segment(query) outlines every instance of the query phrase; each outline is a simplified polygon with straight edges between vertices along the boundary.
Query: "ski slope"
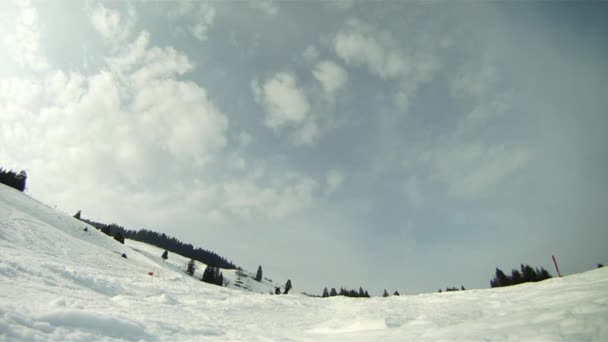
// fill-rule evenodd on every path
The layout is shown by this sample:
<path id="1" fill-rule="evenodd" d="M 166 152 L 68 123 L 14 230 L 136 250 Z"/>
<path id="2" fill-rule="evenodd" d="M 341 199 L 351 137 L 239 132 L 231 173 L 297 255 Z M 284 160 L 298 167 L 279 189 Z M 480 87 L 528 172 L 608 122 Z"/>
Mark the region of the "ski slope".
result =
<path id="1" fill-rule="evenodd" d="M 166 273 L 170 277 L 174 277 L 176 272 L 181 277 L 186 277 L 185 272 L 189 259 L 178 254 L 168 252 L 168 258 L 165 262 L 160 258 L 165 250 L 142 242 L 125 239 L 125 244 L 130 247 L 133 251 L 143 255 L 157 262 L 150 270 L 156 277 L 165 278 Z M 275 292 L 275 287 L 280 287 L 283 292 L 284 285 L 273 283 L 271 279 L 264 277 L 261 282 L 255 281 L 255 274 L 244 270 L 233 270 L 221 269 L 223 276 L 228 288 L 258 293 L 269 294 Z M 194 278 L 201 279 L 206 266 L 206 264 L 195 261 L 195 269 Z M 166 268 L 169 268 L 172 272 L 165 273 Z"/>
<path id="2" fill-rule="evenodd" d="M 56 211 L 17 191 L 0 185 L 0 341 L 422 341 L 446 340 L 453 341 L 608 341 L 608 267 L 558 279 L 506 288 L 382 298 L 358 299 L 335 297 L 326 299 L 310 298 L 298 294 L 282 296 L 254 293 L 267 291 L 271 283 L 261 284 L 250 292 L 210 285 L 183 274 L 184 260 L 170 252 L 168 263 L 161 262 L 161 249 L 131 241 L 122 245 L 91 227 L 85 232 L 86 224 Z M 155 268 L 159 275 L 152 277 L 147 274 Z M 236 275 L 226 275 L 236 282 Z M 122 258 L 121 253 L 127 253 L 128 259 Z"/>

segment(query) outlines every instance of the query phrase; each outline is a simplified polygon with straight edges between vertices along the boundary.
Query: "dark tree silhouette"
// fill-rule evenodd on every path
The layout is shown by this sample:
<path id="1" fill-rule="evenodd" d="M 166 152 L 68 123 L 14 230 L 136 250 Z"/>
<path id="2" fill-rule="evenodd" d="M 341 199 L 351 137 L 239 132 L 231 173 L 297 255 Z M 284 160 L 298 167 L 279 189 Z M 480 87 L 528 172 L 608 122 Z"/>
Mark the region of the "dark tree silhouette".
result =
<path id="1" fill-rule="evenodd" d="M 288 294 L 288 293 L 291 289 L 292 288 L 292 284 L 290 279 L 288 279 L 285 285 L 284 293 L 282 294 Z"/>
<path id="2" fill-rule="evenodd" d="M 385 288 L 382 296 L 385 297 L 389 297 L 389 294 Z"/>
<path id="3" fill-rule="evenodd" d="M 187 275 L 188 273 L 191 276 L 193 276 L 195 272 L 195 261 L 196 260 L 192 259 L 188 262 L 186 270 Z"/>
<path id="4" fill-rule="evenodd" d="M 329 296 L 337 296 L 338 294 L 335 288 L 332 288 L 330 292 Z"/>
<path id="5" fill-rule="evenodd" d="M 223 286 L 223 275 L 218 267 L 212 266 L 207 266 L 204 271 L 201 281 L 212 284 L 220 286 Z"/>
<path id="6" fill-rule="evenodd" d="M 322 296 L 324 298 L 329 297 L 329 293 L 327 287 L 325 287 L 323 291 Z"/>
<path id="7" fill-rule="evenodd" d="M 400 293 L 397 291 L 395 291 L 393 295 L 396 296 L 400 296 Z"/>
<path id="8" fill-rule="evenodd" d="M 168 258 L 168 252 L 169 251 L 165 250 L 162 255 L 163 256 L 161 256 L 163 260 L 167 260 Z"/>
<path id="9" fill-rule="evenodd" d="M 495 276 L 490 283 L 491 287 L 502 287 L 506 286 L 515 285 L 527 282 L 536 282 L 551 278 L 551 274 L 544 268 L 532 268 L 531 266 L 522 264 L 520 266 L 520 270 L 514 269 L 512 271 L 511 276 L 508 276 L 503 272 L 500 269 L 496 268 L 496 272 Z"/>
<path id="10" fill-rule="evenodd" d="M 119 242 L 123 244 L 125 239 L 124 234 L 121 232 L 119 231 L 114 234 L 114 239 Z"/>
<path id="11" fill-rule="evenodd" d="M 25 190 L 27 178 L 27 175 L 25 171 L 22 171 L 17 174 L 17 173 L 11 170 L 7 170 L 0 167 L 0 183 L 4 184 L 22 192 Z"/>
<path id="12" fill-rule="evenodd" d="M 256 281 L 261 282 L 263 277 L 263 275 L 262 266 L 260 265 L 257 270 L 255 278 Z"/>

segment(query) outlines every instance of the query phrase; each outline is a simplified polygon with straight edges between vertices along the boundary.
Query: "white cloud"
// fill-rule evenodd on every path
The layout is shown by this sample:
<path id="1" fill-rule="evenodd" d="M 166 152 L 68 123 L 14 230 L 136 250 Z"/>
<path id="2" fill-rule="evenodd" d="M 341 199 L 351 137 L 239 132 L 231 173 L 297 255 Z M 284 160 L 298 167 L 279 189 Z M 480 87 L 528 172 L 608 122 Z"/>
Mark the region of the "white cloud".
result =
<path id="1" fill-rule="evenodd" d="M 279 219 L 293 213 L 304 209 L 312 204 L 314 195 L 318 188 L 318 184 L 312 179 L 304 176 L 294 175 L 289 175 L 278 180 L 271 186 L 263 187 L 250 180 L 231 181 L 224 184 L 222 188 L 224 199 L 222 205 L 222 210 L 232 215 L 245 219 L 250 219 L 256 217 L 267 217 L 273 219 Z"/>
<path id="2" fill-rule="evenodd" d="M 322 2 L 327 7 L 339 10 L 344 11 L 351 9 L 355 4 L 355 0 L 336 0 L 332 1 Z"/>
<path id="3" fill-rule="evenodd" d="M 336 55 L 344 61 L 348 66 L 365 68 L 372 74 L 384 80 L 399 81 L 399 87 L 394 98 L 394 103 L 399 111 L 406 112 L 409 107 L 410 100 L 420 86 L 431 81 L 441 67 L 441 63 L 430 49 L 420 48 L 413 45 L 407 50 L 401 47 L 391 32 L 380 30 L 358 20 L 350 19 L 346 24 L 335 36 L 332 42 Z"/>
<path id="4" fill-rule="evenodd" d="M 384 79 L 407 76 L 411 72 L 412 66 L 410 62 L 388 33 L 377 33 L 372 27 L 357 20 L 349 20 L 345 28 L 337 34 L 334 40 L 334 47 L 336 54 L 348 64 L 354 66 L 366 66 L 370 72 Z"/>
<path id="5" fill-rule="evenodd" d="M 458 69 L 459 70 L 450 76 L 450 87 L 451 95 L 458 98 L 459 97 L 469 96 L 479 98 L 483 97 L 490 93 L 495 91 L 495 85 L 498 80 L 497 70 L 486 57 L 481 60 L 476 59 L 473 63 L 465 65 Z"/>
<path id="6" fill-rule="evenodd" d="M 19 9 L 19 14 L 16 19 L 15 31 L 4 37 L 8 49 L 11 53 L 13 59 L 19 67 L 31 70 L 35 72 L 45 71 L 49 69 L 49 64 L 46 58 L 42 54 L 41 37 L 38 15 L 38 11 L 32 5 L 30 1 L 17 2 Z"/>
<path id="7" fill-rule="evenodd" d="M 325 92 L 329 96 L 333 96 L 335 92 L 342 88 L 346 84 L 348 80 L 348 74 L 342 67 L 335 63 L 331 61 L 324 61 L 317 63 L 313 72 L 314 77 L 320 82 Z"/>
<path id="8" fill-rule="evenodd" d="M 57 179 L 72 178 L 81 184 L 106 183 L 136 185 L 156 179 L 159 174 L 175 174 L 185 167 L 201 167 L 226 145 L 227 117 L 219 111 L 208 97 L 205 89 L 193 82 L 179 81 L 174 77 L 193 69 L 187 56 L 170 47 L 150 47 L 148 33 L 144 32 L 131 45 L 123 44 L 120 55 L 115 54 L 106 59 L 108 66 L 90 75 L 58 70 L 48 72 L 43 79 L 2 79 L 0 88 L 17 90 L 26 87 L 31 91 L 16 96 L 0 96 L 0 108 L 6 108 L 19 115 L 10 124 L 4 125 L 0 144 L 6 153 L 23 159 L 12 162 L 35 169 L 33 176 L 44 174 Z M 45 193 L 46 184 L 33 182 L 40 192 Z M 168 186 L 152 181 L 153 186 Z M 22 139 L 35 135 L 37 139 Z"/>
<path id="9" fill-rule="evenodd" d="M 304 59 L 309 62 L 314 62 L 319 56 L 320 55 L 318 50 L 314 45 L 310 45 L 304 50 L 303 55 Z"/>
<path id="10" fill-rule="evenodd" d="M 308 100 L 303 91 L 298 88 L 295 77 L 290 73 L 284 72 L 280 72 L 267 79 L 260 87 L 255 80 L 252 85 L 255 100 L 265 108 L 265 125 L 275 130 L 285 126 L 294 126 L 304 122 L 307 117 L 310 107 Z"/>
<path id="11" fill-rule="evenodd" d="M 472 198 L 480 197 L 504 180 L 518 171 L 529 161 L 531 153 L 530 149 L 515 147 L 509 147 L 502 145 L 488 145 L 476 143 L 458 143 L 442 145 L 421 153 L 418 160 L 427 165 L 430 179 L 446 184 L 449 193 L 457 197 Z"/>
<path id="12" fill-rule="evenodd" d="M 140 122 L 158 137 L 162 138 L 172 156 L 180 160 L 192 160 L 202 162 L 206 162 L 216 149 L 223 147 L 226 143 L 225 132 L 228 127 L 228 119 L 218 111 L 208 98 L 205 90 L 192 82 L 183 82 L 172 80 L 155 80 L 143 88 L 137 91 L 134 110 L 140 118 Z"/>
<path id="13" fill-rule="evenodd" d="M 189 14 L 193 13 L 196 2 L 192 1 L 182 1 L 171 4 L 171 8 L 168 12 L 168 15 L 169 19 L 178 19 Z"/>
<path id="14" fill-rule="evenodd" d="M 95 30 L 101 35 L 104 40 L 112 45 L 120 44 L 128 38 L 135 23 L 136 19 L 134 9 L 130 7 L 126 17 L 116 10 L 106 8 L 103 4 L 98 4 L 91 14 L 91 22 Z"/>
<path id="15" fill-rule="evenodd" d="M 468 132 L 476 132 L 485 125 L 490 123 L 492 119 L 500 116 L 507 112 L 510 108 L 511 99 L 509 94 L 500 94 L 486 97 L 480 99 L 480 103 L 459 122 L 458 133 L 460 134 Z"/>
<path id="16" fill-rule="evenodd" d="M 307 145 L 309 146 L 314 145 L 319 138 L 321 134 L 321 129 L 318 124 L 315 118 L 311 116 L 307 118 L 307 120 L 292 133 L 291 138 L 292 143 L 296 145 Z"/>
<path id="17" fill-rule="evenodd" d="M 328 195 L 333 193 L 340 189 L 345 179 L 345 178 L 344 174 L 340 171 L 336 169 L 332 169 L 327 173 L 326 178 L 326 194 Z"/>
<path id="18" fill-rule="evenodd" d="M 192 33 L 198 40 L 203 41 L 209 39 L 207 34 L 210 27 L 214 24 L 216 13 L 214 7 L 208 2 L 204 2 L 199 5 L 198 13 L 194 20 L 196 21 L 191 28 Z"/>
<path id="19" fill-rule="evenodd" d="M 256 9 L 260 10 L 266 13 L 266 14 L 274 16 L 274 15 L 278 14 L 279 10 L 279 5 L 277 1 L 273 0 L 259 0 L 251 2 L 250 1 L 251 6 Z"/>

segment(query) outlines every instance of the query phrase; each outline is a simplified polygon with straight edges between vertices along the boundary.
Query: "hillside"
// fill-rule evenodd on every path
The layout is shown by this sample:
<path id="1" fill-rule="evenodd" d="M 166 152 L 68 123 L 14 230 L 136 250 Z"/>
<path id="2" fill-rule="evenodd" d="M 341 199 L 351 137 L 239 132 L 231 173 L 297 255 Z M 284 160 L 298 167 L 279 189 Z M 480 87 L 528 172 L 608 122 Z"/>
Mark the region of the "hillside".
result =
<path id="1" fill-rule="evenodd" d="M 171 253 L 166 264 L 160 258 L 162 249 L 132 241 L 122 245 L 93 228 L 84 231 L 85 224 L 59 212 L 17 191 L 0 184 L 0 341 L 270 341 L 393 341 L 416 340 L 501 340 L 608 341 L 608 267 L 567 277 L 506 288 L 383 298 L 357 299 L 337 297 L 326 299 L 310 298 L 300 295 L 279 296 L 242 291 L 205 284 L 183 273 L 185 259 Z M 251 291 L 267 293 L 272 285 L 267 283 Z M 233 287 L 237 282 L 236 274 L 225 272 Z M 153 278 L 147 274 L 153 270 L 158 273 Z M 127 253 L 128 259 L 122 258 L 121 253 Z"/>

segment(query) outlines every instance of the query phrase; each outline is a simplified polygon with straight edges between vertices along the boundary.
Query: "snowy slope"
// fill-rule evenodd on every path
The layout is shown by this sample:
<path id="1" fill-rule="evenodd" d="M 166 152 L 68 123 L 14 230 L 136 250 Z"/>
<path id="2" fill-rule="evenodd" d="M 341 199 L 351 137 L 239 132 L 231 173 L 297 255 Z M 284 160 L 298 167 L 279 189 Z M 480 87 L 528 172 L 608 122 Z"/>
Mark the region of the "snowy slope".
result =
<path id="1" fill-rule="evenodd" d="M 167 261 L 162 261 L 161 255 L 165 250 L 142 242 L 127 239 L 124 243 L 134 251 L 147 257 L 157 262 L 156 266 L 150 270 L 158 277 L 164 277 L 166 269 L 179 273 L 184 273 L 190 259 L 174 253 L 169 252 Z M 255 274 L 244 270 L 233 270 L 221 269 L 225 281 L 228 281 L 227 287 L 234 289 L 267 294 L 275 291 L 275 287 L 279 287 L 283 288 L 281 284 L 275 284 L 268 278 L 263 278 L 261 282 L 254 281 Z M 206 264 L 196 261 L 194 278 L 201 279 L 206 266 Z"/>
<path id="2" fill-rule="evenodd" d="M 297 295 L 279 296 L 238 291 L 206 284 L 183 274 L 176 256 L 169 254 L 175 264 L 159 265 L 159 251 L 130 241 L 126 247 L 94 229 L 84 232 L 83 223 L 60 213 L 16 191 L 0 185 L 0 341 L 336 341 L 502 340 L 517 341 L 608 341 L 608 267 L 577 275 L 507 288 L 384 298 L 360 299 L 339 298 L 319 299 Z M 162 269 L 159 277 L 150 277 L 147 273 L 156 267 Z M 119 256 L 127 252 L 128 260 Z"/>

